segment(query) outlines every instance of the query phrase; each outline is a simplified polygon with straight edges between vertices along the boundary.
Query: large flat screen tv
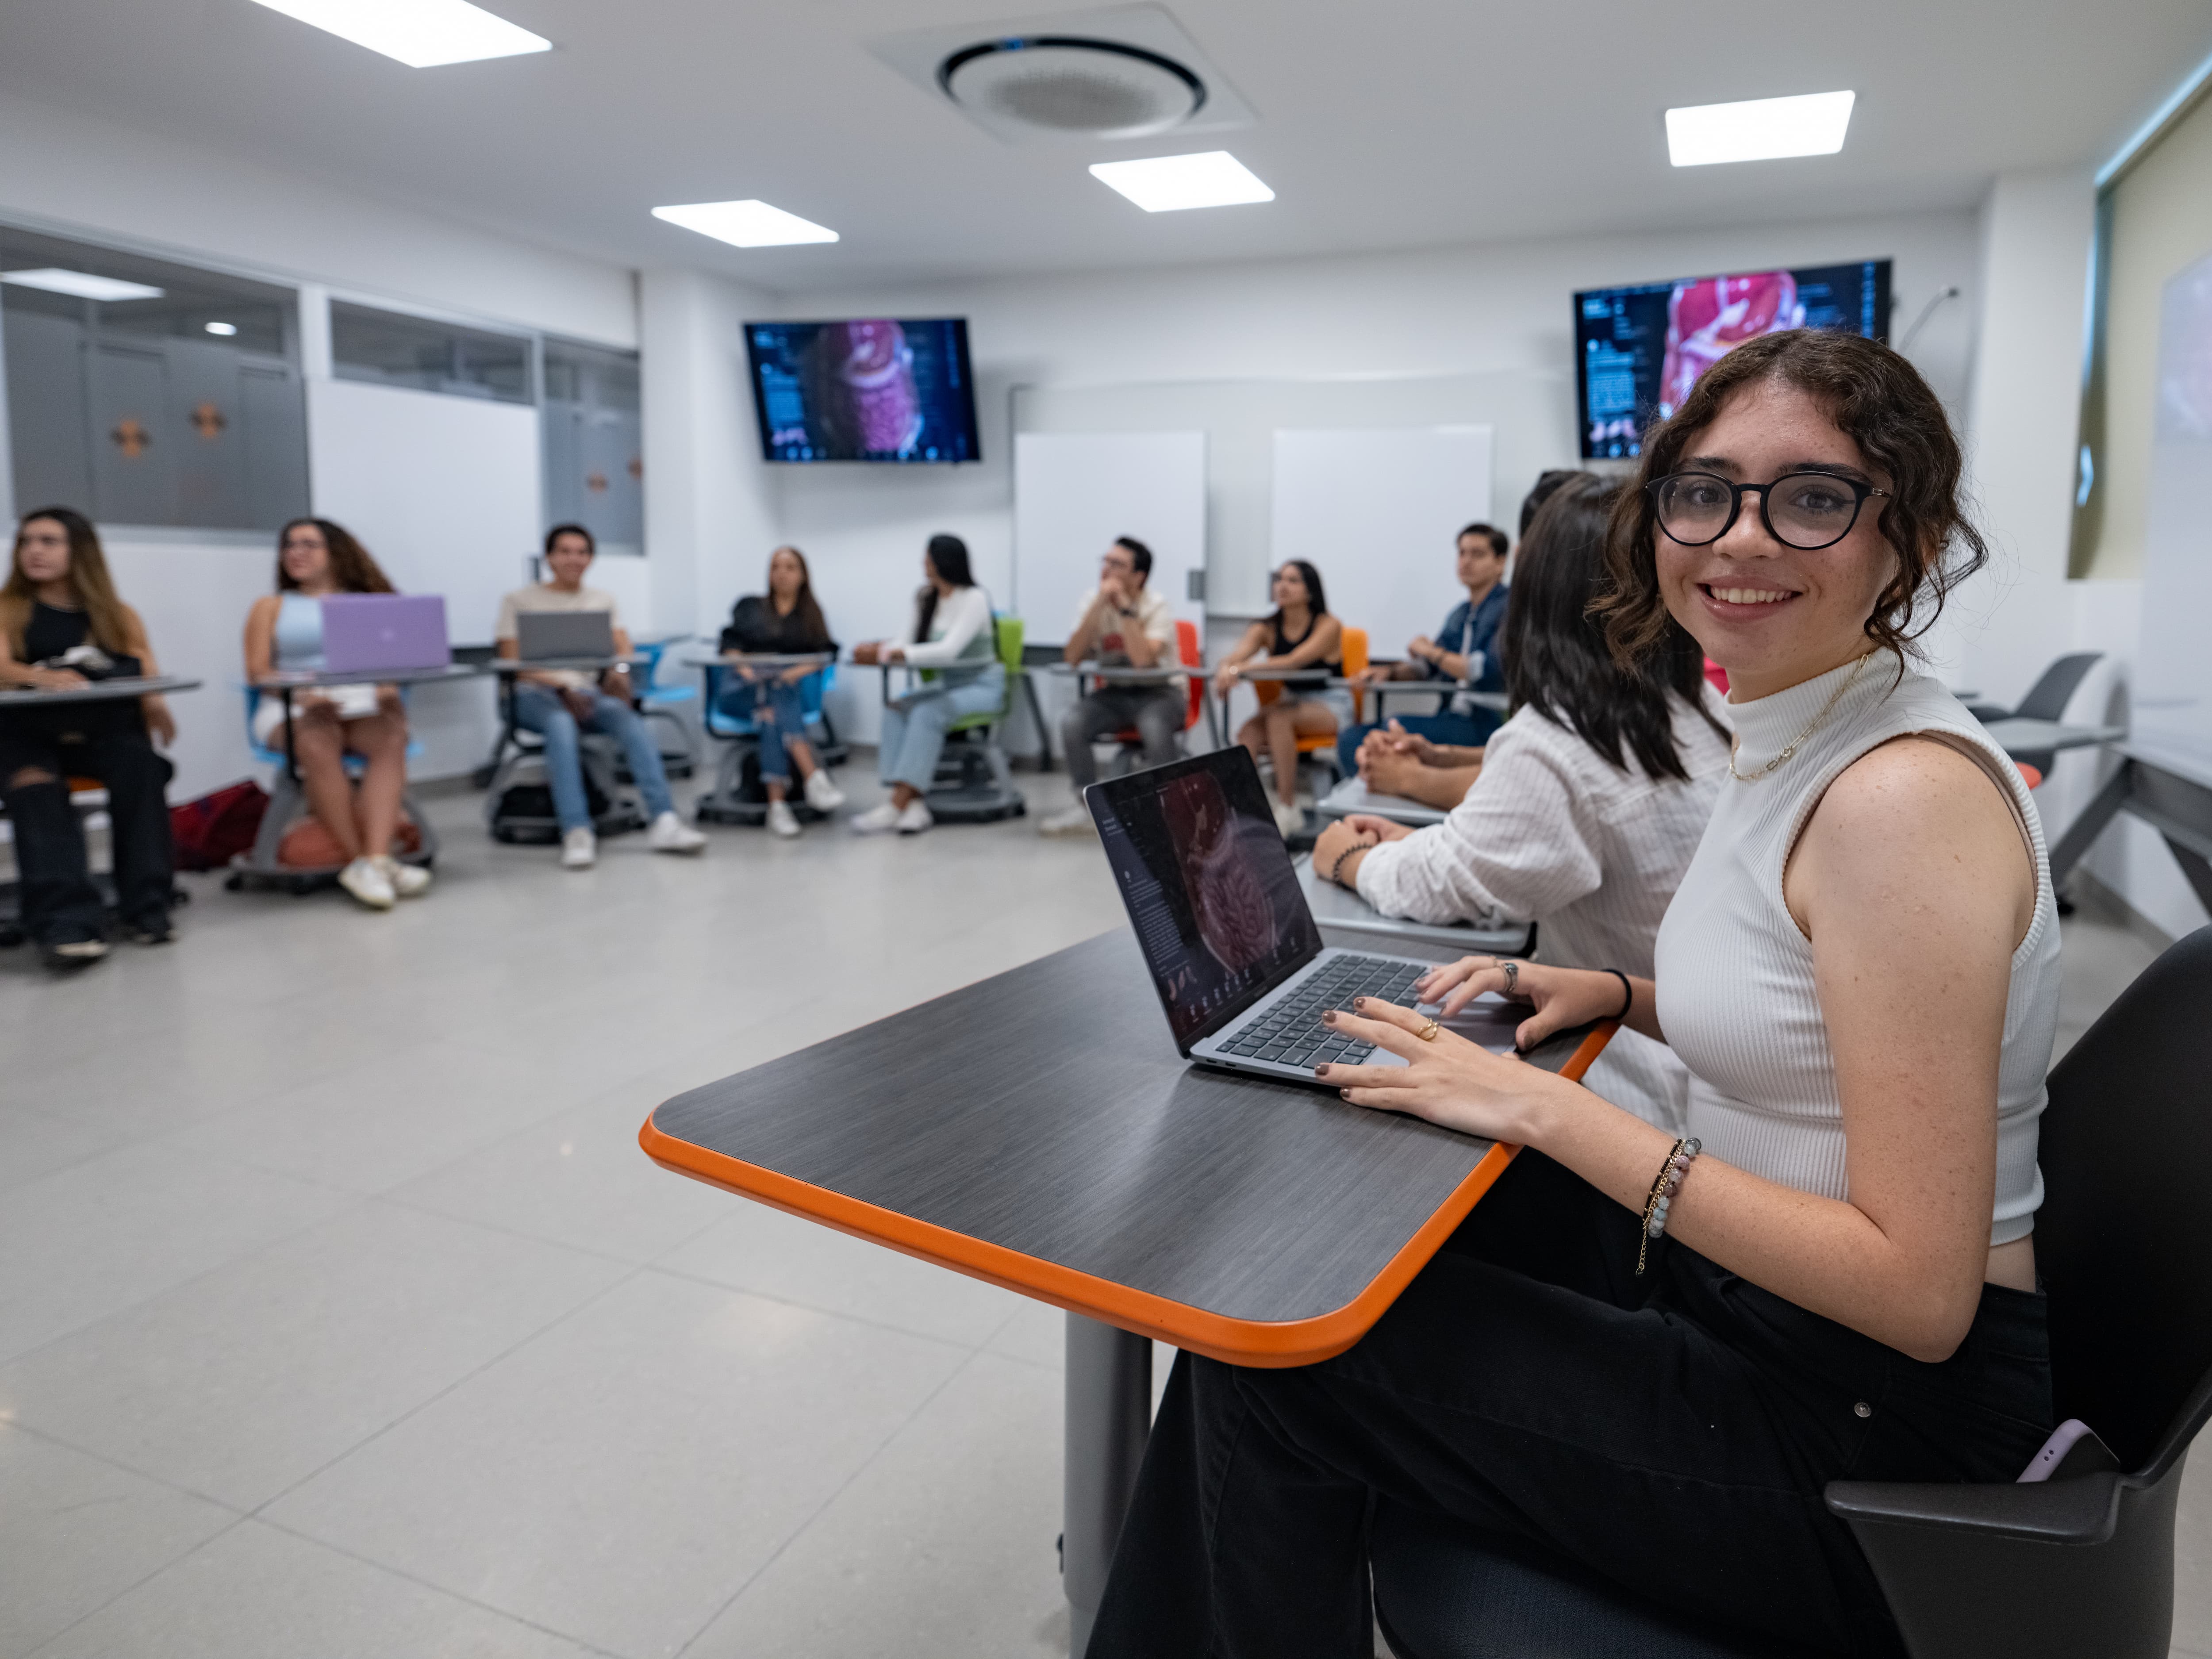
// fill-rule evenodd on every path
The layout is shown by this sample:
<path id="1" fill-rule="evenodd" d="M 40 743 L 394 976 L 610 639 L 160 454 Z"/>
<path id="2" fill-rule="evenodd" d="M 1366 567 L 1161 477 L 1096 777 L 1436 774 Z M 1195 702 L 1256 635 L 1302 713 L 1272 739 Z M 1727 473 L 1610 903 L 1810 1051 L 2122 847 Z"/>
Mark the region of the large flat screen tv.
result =
<path id="1" fill-rule="evenodd" d="M 764 460 L 792 463 L 849 461 L 935 464 L 981 459 L 964 319 L 868 319 L 823 322 L 755 322 L 745 328 Z"/>
<path id="2" fill-rule="evenodd" d="M 1835 327 L 1886 341 L 1889 319 L 1892 262 L 1882 258 L 1839 265 L 1748 272 L 1578 292 L 1574 297 L 1582 455 L 1586 459 L 1634 457 L 1640 453 L 1642 434 L 1654 421 L 1671 414 L 1704 370 L 1735 345 L 1762 334 L 1801 327 Z"/>

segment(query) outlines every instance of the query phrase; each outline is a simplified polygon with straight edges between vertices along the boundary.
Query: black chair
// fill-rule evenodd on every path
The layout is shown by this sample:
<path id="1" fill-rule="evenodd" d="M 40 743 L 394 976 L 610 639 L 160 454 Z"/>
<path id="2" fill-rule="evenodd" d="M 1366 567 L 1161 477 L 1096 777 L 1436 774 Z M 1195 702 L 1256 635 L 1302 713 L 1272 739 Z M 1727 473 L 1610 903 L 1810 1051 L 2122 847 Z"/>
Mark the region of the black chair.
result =
<path id="1" fill-rule="evenodd" d="M 2185 1449 L 2212 1413 L 2212 1121 L 2205 1080 L 2212 1057 L 2212 927 L 2177 943 L 2132 984 L 2052 1071 L 2039 1155 L 2047 1187 L 2034 1237 L 2049 1296 L 2057 1418 L 2087 1421 L 2120 1466 L 2028 1485 L 1832 1483 L 1826 1499 L 1865 1549 L 1914 1659 L 2166 1659 L 2172 1627 L 2175 1512 Z M 1797 1659 L 1788 1650 L 1685 1620 L 1670 1610 L 1638 1602 L 1564 1559 L 1452 1522 L 1379 1503 L 1370 1545 L 1378 1623 L 1398 1659 Z"/>
<path id="2" fill-rule="evenodd" d="M 2059 721 L 2077 688 L 2103 653 L 2096 651 L 2063 655 L 2048 666 L 2018 707 L 2008 709 L 1989 704 L 1969 705 L 1969 712 L 1978 720 L 1985 722 L 2013 718 Z M 2056 759 L 2055 751 L 2024 751 L 2013 757 L 2018 764 L 2033 765 L 2047 778 Z"/>

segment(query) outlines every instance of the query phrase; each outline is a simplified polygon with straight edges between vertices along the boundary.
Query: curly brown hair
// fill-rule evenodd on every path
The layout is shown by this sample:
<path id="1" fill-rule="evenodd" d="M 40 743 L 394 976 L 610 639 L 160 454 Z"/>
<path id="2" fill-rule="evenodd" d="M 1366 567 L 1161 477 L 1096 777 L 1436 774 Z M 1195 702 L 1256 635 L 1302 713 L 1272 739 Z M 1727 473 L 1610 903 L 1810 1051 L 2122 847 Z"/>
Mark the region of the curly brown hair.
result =
<path id="1" fill-rule="evenodd" d="M 1621 495 L 1613 514 L 1606 556 L 1609 588 L 1592 606 L 1605 617 L 1608 646 L 1624 665 L 1638 662 L 1670 635 L 1675 626 L 1663 602 L 1656 572 L 1656 515 L 1649 484 L 1675 471 L 1691 442 L 1740 391 L 1768 380 L 1808 393 L 1888 482 L 1878 526 L 1898 560 L 1898 569 L 1863 625 L 1868 640 L 1902 655 L 1936 620 L 1950 590 L 1987 561 L 1988 546 L 1960 500 L 1963 455 L 1942 403 L 1909 360 L 1881 342 L 1834 330 L 1800 329 L 1759 337 L 1738 346 L 1705 373 L 1674 415 L 1647 433 L 1633 486 Z"/>
<path id="2" fill-rule="evenodd" d="M 344 527 L 327 519 L 310 516 L 289 520 L 278 532 L 276 583 L 278 592 L 295 591 L 299 586 L 284 570 L 283 560 L 283 544 L 293 529 L 305 524 L 319 529 L 328 550 L 330 573 L 338 591 L 348 593 L 389 593 L 397 591 L 362 544 Z"/>

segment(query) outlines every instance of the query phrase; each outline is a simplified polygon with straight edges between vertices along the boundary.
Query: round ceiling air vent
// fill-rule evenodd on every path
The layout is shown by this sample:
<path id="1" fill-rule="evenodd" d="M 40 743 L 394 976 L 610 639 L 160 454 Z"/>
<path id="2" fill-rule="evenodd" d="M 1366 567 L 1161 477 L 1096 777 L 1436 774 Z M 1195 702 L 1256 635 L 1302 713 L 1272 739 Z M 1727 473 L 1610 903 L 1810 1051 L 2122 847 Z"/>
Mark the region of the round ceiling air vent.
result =
<path id="1" fill-rule="evenodd" d="M 1111 40 L 1072 36 L 1033 36 L 978 43 L 947 56 L 938 70 L 939 84 L 953 100 L 980 117 L 1054 133 L 1126 139 L 1164 131 L 1189 120 L 1206 101 L 1206 88 L 1196 74 L 1168 57 Z"/>

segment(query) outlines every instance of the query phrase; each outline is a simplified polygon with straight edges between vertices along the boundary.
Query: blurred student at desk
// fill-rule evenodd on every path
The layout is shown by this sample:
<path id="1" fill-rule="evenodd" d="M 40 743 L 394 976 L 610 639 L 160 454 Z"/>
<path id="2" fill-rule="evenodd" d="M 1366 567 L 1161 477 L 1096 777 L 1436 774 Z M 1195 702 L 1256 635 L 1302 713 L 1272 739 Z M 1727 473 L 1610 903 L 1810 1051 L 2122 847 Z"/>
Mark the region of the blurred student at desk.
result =
<path id="1" fill-rule="evenodd" d="M 1270 586 L 1275 611 L 1250 623 L 1238 644 L 1214 671 L 1215 691 L 1224 701 L 1246 669 L 1312 669 L 1312 680 L 1275 678 L 1276 696 L 1261 690 L 1261 708 L 1238 731 L 1237 738 L 1255 757 L 1269 757 L 1273 772 L 1276 823 L 1287 836 L 1303 828 L 1304 814 L 1297 803 L 1298 739 L 1327 736 L 1349 724 L 1349 702 L 1343 690 L 1327 687 L 1326 679 L 1341 675 L 1342 623 L 1329 613 L 1321 574 L 1310 562 L 1293 559 L 1274 571 Z"/>
<path id="2" fill-rule="evenodd" d="M 579 743 L 582 731 L 606 733 L 619 741 L 648 817 L 647 842 L 657 852 L 694 854 L 704 848 L 706 836 L 681 821 L 673 805 L 659 749 L 634 708 L 627 663 L 617 663 L 597 674 L 574 669 L 530 670 L 519 674 L 514 693 L 516 724 L 542 737 L 547 778 L 562 834 L 560 862 L 563 869 L 587 869 L 596 862 L 596 836 L 583 778 Z M 584 586 L 583 579 L 596 555 L 595 539 L 586 527 L 568 523 L 550 530 L 544 545 L 550 580 L 511 592 L 503 597 L 495 631 L 496 650 L 503 659 L 520 658 L 520 614 L 604 611 L 609 617 L 615 655 L 627 658 L 633 651 L 613 594 Z"/>
<path id="3" fill-rule="evenodd" d="M 106 954 L 105 906 L 91 877 L 83 834 L 70 800 L 70 777 L 97 778 L 107 792 L 115 882 L 125 930 L 137 943 L 169 942 L 173 860 L 164 791 L 173 770 L 153 744 L 173 744 L 176 726 L 162 697 L 149 696 L 0 710 L 0 804 L 12 822 L 23 927 L 52 968 L 87 966 Z M 0 588 L 0 688 L 71 690 L 103 678 L 158 673 L 141 618 L 117 596 L 94 526 L 74 509 L 48 507 L 26 515 L 18 526 L 8 580 Z"/>
<path id="4" fill-rule="evenodd" d="M 844 804 L 845 798 L 823 768 L 807 736 L 801 686 L 822 667 L 799 665 L 779 670 L 747 670 L 741 664 L 726 680 L 717 704 L 723 714 L 753 723 L 758 736 L 759 770 L 770 802 L 767 823 L 772 832 L 787 838 L 800 834 L 800 824 L 787 802 L 790 782 L 795 769 L 807 804 L 825 815 Z M 811 586 L 811 574 L 801 551 L 786 544 L 771 553 L 765 593 L 739 599 L 718 643 L 724 653 L 770 655 L 835 654 L 838 648 Z"/>
<path id="5" fill-rule="evenodd" d="M 1621 487 L 1583 474 L 1546 502 L 1525 538 L 1501 639 L 1515 713 L 1489 741 L 1480 771 L 1443 823 L 1417 830 L 1361 813 L 1326 827 L 1315 847 L 1315 872 L 1354 890 L 1382 914 L 1427 922 L 1538 923 L 1539 959 L 1559 965 L 1650 975 L 1661 920 L 1698 845 L 1727 769 L 1729 749 L 1721 699 L 1702 679 L 1702 652 L 1678 629 L 1647 671 L 1624 671 L 1608 653 L 1601 619 L 1585 613 L 1588 596 L 1602 573 L 1605 527 Z M 1679 1125 L 1686 1102 L 1687 1074 L 1663 1046 L 1623 1030 L 1591 1069 L 1590 1088 L 1663 1127 Z"/>
<path id="6" fill-rule="evenodd" d="M 1061 722 L 1061 739 L 1076 803 L 1041 820 L 1040 832 L 1048 836 L 1090 835 L 1095 824 L 1080 796 L 1098 775 L 1093 741 L 1115 732 L 1134 728 L 1142 740 L 1144 765 L 1164 765 L 1180 757 L 1179 737 L 1185 722 L 1188 693 L 1182 676 L 1151 684 L 1107 684 L 1085 692 Z M 1174 624 L 1168 603 L 1147 585 L 1153 561 L 1147 545 L 1125 536 L 1112 543 L 1101 559 L 1101 584 L 1085 602 L 1064 648 L 1064 659 L 1071 665 L 1094 661 L 1103 666 L 1146 668 L 1173 659 Z"/>
<path id="7" fill-rule="evenodd" d="M 1436 743 L 1394 719 L 1387 727 L 1370 728 L 1356 756 L 1356 774 L 1370 792 L 1410 799 L 1448 811 L 1458 806 L 1480 773 L 1486 754 L 1485 749 Z"/>
<path id="8" fill-rule="evenodd" d="M 1468 595 L 1449 611 L 1435 637 L 1418 635 L 1407 646 L 1407 660 L 1369 668 L 1362 677 L 1371 683 L 1427 681 L 1456 687 L 1435 714 L 1408 717 L 1397 722 L 1406 731 L 1447 745 L 1479 748 L 1499 723 L 1496 714 L 1468 700 L 1468 692 L 1500 692 L 1505 687 L 1497 641 L 1510 591 L 1504 580 L 1510 544 L 1506 532 L 1484 523 L 1467 525 L 1457 535 L 1455 574 Z M 1358 752 L 1376 724 L 1347 729 L 1338 741 L 1345 776 L 1356 770 Z"/>

